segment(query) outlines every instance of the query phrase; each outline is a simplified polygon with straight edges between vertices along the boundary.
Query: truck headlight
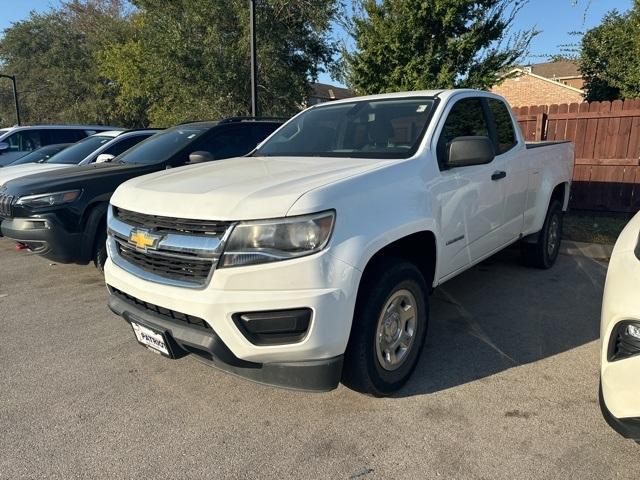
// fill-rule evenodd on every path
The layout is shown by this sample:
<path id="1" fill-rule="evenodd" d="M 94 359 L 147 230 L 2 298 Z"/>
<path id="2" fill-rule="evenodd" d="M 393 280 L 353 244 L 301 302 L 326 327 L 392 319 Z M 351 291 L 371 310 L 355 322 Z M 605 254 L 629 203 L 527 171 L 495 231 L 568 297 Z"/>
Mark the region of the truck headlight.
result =
<path id="1" fill-rule="evenodd" d="M 330 238 L 334 225 L 335 211 L 326 211 L 315 214 L 277 219 L 243 222 L 236 225 L 229 238 L 218 267 L 228 267 L 260 264 L 302 257 L 318 252 L 325 248 Z"/>
<path id="2" fill-rule="evenodd" d="M 80 190 L 71 190 L 73 191 L 68 191 L 25 196 L 18 199 L 17 204 L 36 208 L 39 207 L 44 207 L 60 205 L 73 202 L 79 197 L 82 191 Z"/>

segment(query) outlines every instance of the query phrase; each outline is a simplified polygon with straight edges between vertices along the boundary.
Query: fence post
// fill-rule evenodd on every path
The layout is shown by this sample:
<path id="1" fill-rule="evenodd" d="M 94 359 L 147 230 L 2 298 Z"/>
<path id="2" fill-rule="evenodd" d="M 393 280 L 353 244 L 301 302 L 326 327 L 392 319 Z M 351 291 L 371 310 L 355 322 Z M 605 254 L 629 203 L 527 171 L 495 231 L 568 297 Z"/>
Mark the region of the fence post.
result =
<path id="1" fill-rule="evenodd" d="M 544 112 L 537 114 L 536 118 L 536 122 L 535 141 L 541 141 L 545 139 L 546 135 L 546 130 L 548 115 Z"/>

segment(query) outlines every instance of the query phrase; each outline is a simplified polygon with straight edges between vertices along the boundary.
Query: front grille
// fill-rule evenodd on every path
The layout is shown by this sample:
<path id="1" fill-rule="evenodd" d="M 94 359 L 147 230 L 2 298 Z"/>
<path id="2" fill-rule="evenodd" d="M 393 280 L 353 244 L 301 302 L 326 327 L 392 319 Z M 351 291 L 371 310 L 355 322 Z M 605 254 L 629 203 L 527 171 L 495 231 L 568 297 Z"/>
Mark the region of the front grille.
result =
<path id="1" fill-rule="evenodd" d="M 12 208 L 15 197 L 11 195 L 5 194 L 0 194 L 0 217 L 8 218 L 12 216 Z"/>
<path id="2" fill-rule="evenodd" d="M 195 284 L 202 285 L 206 282 L 214 265 L 214 259 L 210 258 L 202 258 L 194 254 L 161 252 L 157 251 L 150 251 L 144 252 L 139 250 L 120 239 L 116 239 L 117 248 L 120 256 L 129 263 L 138 267 L 145 271 L 158 275 L 165 278 L 187 282 Z"/>
<path id="3" fill-rule="evenodd" d="M 199 234 L 205 234 L 222 236 L 232 223 L 226 222 L 177 218 L 143 214 L 115 207 L 113 209 L 114 215 L 118 220 L 135 227 L 140 227 L 162 233 Z"/>
<path id="4" fill-rule="evenodd" d="M 111 286 L 108 286 L 110 293 L 120 299 L 130 304 L 138 306 L 143 308 L 150 313 L 161 316 L 166 319 L 197 326 L 208 330 L 212 330 L 209 324 L 201 318 L 189 315 L 161 307 L 139 299 L 117 289 Z"/>

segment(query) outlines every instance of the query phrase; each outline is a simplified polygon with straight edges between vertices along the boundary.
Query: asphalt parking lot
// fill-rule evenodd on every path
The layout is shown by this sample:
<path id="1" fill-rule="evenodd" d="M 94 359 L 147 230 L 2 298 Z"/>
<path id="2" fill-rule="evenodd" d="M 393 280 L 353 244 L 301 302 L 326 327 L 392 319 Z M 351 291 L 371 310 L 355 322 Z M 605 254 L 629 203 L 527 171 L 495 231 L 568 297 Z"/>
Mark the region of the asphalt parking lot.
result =
<path id="1" fill-rule="evenodd" d="M 130 327 L 108 311 L 102 278 L 93 267 L 51 265 L 45 260 L 13 249 L 12 243 L 0 238 L 0 438 L 0 478 L 332 478 L 341 479 L 436 478 L 636 478 L 640 446 L 619 437 L 603 421 L 597 404 L 599 311 L 606 265 L 584 257 L 563 255 L 551 271 L 528 270 L 519 264 L 517 251 L 506 251 L 442 286 L 431 298 L 432 314 L 427 346 L 413 379 L 396 397 L 383 399 L 368 398 L 342 387 L 327 394 L 292 392 L 249 383 L 208 367 L 192 358 L 170 361 L 137 345 Z"/>

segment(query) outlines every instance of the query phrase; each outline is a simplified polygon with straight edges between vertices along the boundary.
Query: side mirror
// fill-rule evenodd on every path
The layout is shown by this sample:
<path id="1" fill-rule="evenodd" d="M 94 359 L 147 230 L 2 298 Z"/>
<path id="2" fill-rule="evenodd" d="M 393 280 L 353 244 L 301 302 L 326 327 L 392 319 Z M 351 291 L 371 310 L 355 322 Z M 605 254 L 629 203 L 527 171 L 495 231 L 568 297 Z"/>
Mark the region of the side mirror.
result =
<path id="1" fill-rule="evenodd" d="M 495 157 L 495 153 L 493 144 L 489 138 L 485 136 L 467 136 L 465 137 L 455 137 L 448 145 L 448 150 L 446 166 L 452 168 L 485 164 L 490 163 Z"/>
<path id="2" fill-rule="evenodd" d="M 95 163 L 107 163 L 112 161 L 115 157 L 114 155 L 110 154 L 103 154 L 105 153 L 98 155 L 95 161 Z"/>
<path id="3" fill-rule="evenodd" d="M 211 161 L 216 159 L 210 152 L 204 151 L 194 151 L 189 156 L 189 163 L 194 164 L 206 162 Z"/>
<path id="4" fill-rule="evenodd" d="M 10 145 L 6 142 L 0 142 L 0 154 L 4 153 L 5 151 L 9 149 Z"/>

